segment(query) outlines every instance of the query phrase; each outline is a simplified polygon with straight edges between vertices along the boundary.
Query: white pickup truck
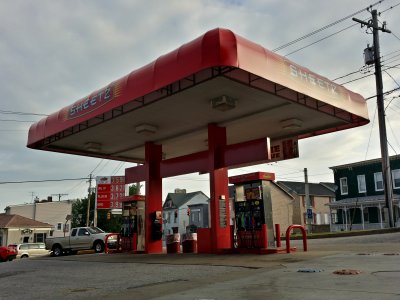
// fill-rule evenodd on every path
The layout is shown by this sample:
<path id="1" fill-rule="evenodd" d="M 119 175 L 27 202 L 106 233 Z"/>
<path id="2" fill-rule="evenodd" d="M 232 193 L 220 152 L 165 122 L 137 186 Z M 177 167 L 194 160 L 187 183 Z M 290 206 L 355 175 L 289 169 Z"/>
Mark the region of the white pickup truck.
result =
<path id="1" fill-rule="evenodd" d="M 96 227 L 78 227 L 76 228 L 72 228 L 70 235 L 71 236 L 63 237 L 46 238 L 45 245 L 46 243 L 46 249 L 51 250 L 52 256 L 59 256 L 63 254 L 76 254 L 80 250 L 85 250 L 94 249 L 96 253 L 103 252 L 105 248 L 106 236 L 110 234 Z M 116 243 L 116 237 L 111 235 L 108 239 L 108 245 L 111 249 Z"/>

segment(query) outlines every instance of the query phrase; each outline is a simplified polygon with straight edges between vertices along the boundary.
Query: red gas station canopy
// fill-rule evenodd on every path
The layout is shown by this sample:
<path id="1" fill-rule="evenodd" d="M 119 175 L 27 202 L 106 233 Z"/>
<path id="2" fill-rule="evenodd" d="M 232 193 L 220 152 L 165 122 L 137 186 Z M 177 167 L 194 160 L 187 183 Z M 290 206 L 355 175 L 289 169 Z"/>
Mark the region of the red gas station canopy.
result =
<path id="1" fill-rule="evenodd" d="M 289 138 L 303 138 L 363 125 L 369 123 L 366 103 L 363 97 L 240 36 L 228 30 L 219 28 L 210 31 L 190 42 L 98 90 L 32 125 L 30 129 L 27 146 L 31 148 L 142 163 L 145 155 L 144 144 L 149 141 L 162 145 L 163 159 L 170 159 L 207 150 L 208 146 L 207 124 L 213 124 L 227 128 L 227 146 L 268 137 L 272 142 Z"/>

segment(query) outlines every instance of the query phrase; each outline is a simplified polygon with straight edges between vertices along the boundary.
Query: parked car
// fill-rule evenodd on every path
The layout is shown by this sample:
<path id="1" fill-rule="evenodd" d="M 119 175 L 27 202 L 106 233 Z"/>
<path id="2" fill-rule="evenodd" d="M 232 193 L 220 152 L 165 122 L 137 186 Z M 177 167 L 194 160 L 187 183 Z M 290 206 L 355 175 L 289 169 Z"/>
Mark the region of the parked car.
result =
<path id="1" fill-rule="evenodd" d="M 0 261 L 4 262 L 7 261 L 11 261 L 16 258 L 17 254 L 17 252 L 13 247 L 7 246 L 9 247 L 1 246 L 0 249 Z"/>
<path id="2" fill-rule="evenodd" d="M 105 248 L 105 244 L 107 237 L 109 234 L 100 229 L 96 227 L 79 227 L 75 228 L 72 228 L 70 235 L 71 236 L 61 237 L 46 238 L 46 249 L 51 250 L 51 254 L 54 256 L 59 256 L 63 254 L 74 254 L 81 250 L 85 250 L 94 249 L 96 253 L 103 252 Z M 115 248 L 117 240 L 115 236 L 110 236 L 107 241 L 109 248 Z"/>
<path id="3" fill-rule="evenodd" d="M 21 244 L 17 244 L 9 245 L 9 247 L 12 247 L 16 249 L 17 253 L 16 259 L 17 258 L 26 258 L 40 256 L 45 256 L 50 254 L 50 250 L 46 250 L 45 243 L 25 243 Z"/>

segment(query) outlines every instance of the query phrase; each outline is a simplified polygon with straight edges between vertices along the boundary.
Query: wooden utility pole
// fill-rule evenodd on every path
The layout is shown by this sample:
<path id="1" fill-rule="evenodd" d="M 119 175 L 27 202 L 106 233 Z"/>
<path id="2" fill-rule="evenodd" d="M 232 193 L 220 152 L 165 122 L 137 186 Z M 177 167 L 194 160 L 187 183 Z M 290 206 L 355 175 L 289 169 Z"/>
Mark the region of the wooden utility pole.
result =
<path id="1" fill-rule="evenodd" d="M 377 97 L 378 118 L 379 122 L 380 142 L 382 161 L 382 175 L 384 186 L 384 193 L 386 206 L 388 210 L 389 227 L 394 227 L 393 208 L 393 192 L 390 162 L 388 151 L 386 130 L 385 117 L 385 112 L 383 92 L 383 86 L 381 64 L 379 38 L 379 31 L 390 33 L 392 32 L 385 28 L 386 23 L 384 22 L 382 27 L 379 27 L 377 10 L 372 10 L 372 19 L 367 22 L 354 18 L 352 20 L 370 28 L 372 28 L 373 34 L 373 62 L 375 66 L 376 87 Z"/>
<path id="2" fill-rule="evenodd" d="M 52 194 L 52 196 L 58 196 L 58 201 L 60 201 L 62 196 L 66 196 L 69 194 L 64 193 L 61 193 L 57 194 Z"/>
<path id="3" fill-rule="evenodd" d="M 307 168 L 304 168 L 305 188 L 305 198 L 306 218 L 306 228 L 308 233 L 311 233 L 312 231 L 313 216 L 313 212 L 312 205 L 310 200 L 309 189 L 308 176 L 308 172 Z"/>
<path id="4" fill-rule="evenodd" d="M 91 186 L 92 174 L 90 174 L 89 177 L 89 181 L 88 198 L 87 207 L 87 211 L 86 226 L 90 226 L 90 202 L 91 190 Z"/>

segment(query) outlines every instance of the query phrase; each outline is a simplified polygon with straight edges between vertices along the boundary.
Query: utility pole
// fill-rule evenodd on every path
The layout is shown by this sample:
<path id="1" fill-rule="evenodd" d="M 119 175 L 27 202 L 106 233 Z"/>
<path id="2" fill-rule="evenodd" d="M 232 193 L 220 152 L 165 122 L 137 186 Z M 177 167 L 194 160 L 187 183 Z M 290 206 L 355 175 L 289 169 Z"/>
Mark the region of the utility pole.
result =
<path id="1" fill-rule="evenodd" d="M 91 186 L 92 174 L 90 174 L 89 177 L 89 183 L 88 196 L 87 211 L 86 226 L 89 226 L 90 224 L 90 202 L 91 190 Z"/>
<path id="2" fill-rule="evenodd" d="M 310 233 L 312 232 L 313 212 L 311 203 L 310 198 L 309 191 L 308 176 L 308 172 L 307 168 L 304 168 L 305 188 L 305 198 L 306 218 L 306 228 L 308 233 Z"/>
<path id="3" fill-rule="evenodd" d="M 380 142 L 382 161 L 382 174 L 384 186 L 384 191 L 385 201 L 388 211 L 389 227 L 394 227 L 393 208 L 393 194 L 391 170 L 390 165 L 390 161 L 388 153 L 387 138 L 386 132 L 385 115 L 382 74 L 380 54 L 379 35 L 379 31 L 390 33 L 392 32 L 385 28 L 386 23 L 384 22 L 382 27 L 379 27 L 377 10 L 372 10 L 372 19 L 367 22 L 354 18 L 352 20 L 373 29 L 373 62 L 375 66 L 376 88 L 377 98 L 378 118 L 379 122 Z"/>
<path id="4" fill-rule="evenodd" d="M 69 195 L 64 193 L 60 193 L 58 194 L 52 194 L 52 196 L 58 196 L 58 201 L 60 201 L 62 196 L 64 196 Z"/>

